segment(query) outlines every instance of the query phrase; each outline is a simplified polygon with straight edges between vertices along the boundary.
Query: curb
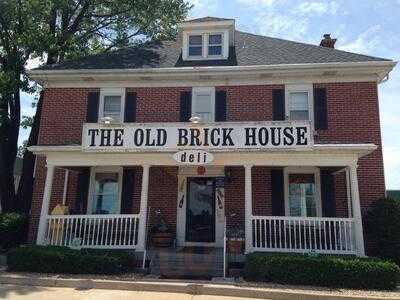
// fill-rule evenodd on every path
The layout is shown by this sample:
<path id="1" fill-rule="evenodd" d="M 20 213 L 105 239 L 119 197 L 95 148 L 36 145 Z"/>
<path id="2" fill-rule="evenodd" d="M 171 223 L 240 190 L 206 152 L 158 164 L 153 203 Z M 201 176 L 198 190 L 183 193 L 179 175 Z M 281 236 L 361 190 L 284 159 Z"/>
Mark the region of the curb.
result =
<path id="1" fill-rule="evenodd" d="M 252 298 L 290 300 L 332 300 L 336 299 L 345 300 L 380 300 L 384 299 L 388 300 L 390 298 L 384 297 L 354 296 L 339 295 L 324 293 L 290 292 L 282 290 L 277 290 L 258 288 L 240 287 L 224 284 L 212 284 L 176 282 L 148 281 L 125 281 L 86 279 L 68 279 L 44 277 L 32 277 L 16 275 L 0 275 L 0 284 L 8 284 L 34 286 L 53 287 L 60 287 L 80 289 L 99 289 L 122 290 L 152 292 L 183 293 L 193 295 L 225 296 L 229 297 Z"/>

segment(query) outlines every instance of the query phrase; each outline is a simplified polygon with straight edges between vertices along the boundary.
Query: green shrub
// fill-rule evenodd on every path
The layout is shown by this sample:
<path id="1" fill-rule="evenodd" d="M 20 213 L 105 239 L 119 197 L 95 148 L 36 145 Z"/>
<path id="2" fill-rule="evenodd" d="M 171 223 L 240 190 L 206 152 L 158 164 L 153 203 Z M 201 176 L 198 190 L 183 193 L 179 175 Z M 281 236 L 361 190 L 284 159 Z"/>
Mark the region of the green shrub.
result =
<path id="1" fill-rule="evenodd" d="M 24 240 L 26 232 L 26 220 L 25 216 L 15 213 L 5 213 L 0 215 L 0 249 L 7 250 L 13 247 L 15 247 L 22 243 Z"/>
<path id="2" fill-rule="evenodd" d="M 31 272 L 54 273 L 85 274 L 117 274 L 127 272 L 133 269 L 135 259 L 133 254 L 123 251 L 118 251 L 88 250 L 90 249 L 75 250 L 65 247 L 43 246 L 21 246 L 21 247 L 13 249 L 7 254 L 8 269 L 11 271 L 24 271 Z"/>
<path id="3" fill-rule="evenodd" d="M 371 289 L 394 289 L 400 281 L 400 268 L 395 264 L 391 262 L 372 258 L 366 258 L 330 256 L 312 256 L 299 254 L 251 253 L 246 256 L 245 269 L 244 271 L 246 280 L 274 282 L 285 284 L 315 285 L 319 286 L 352 288 Z"/>
<path id="4" fill-rule="evenodd" d="M 397 263 L 400 267 L 400 201 L 389 198 L 385 198 L 379 200 L 372 206 L 367 215 L 366 230 L 367 238 L 373 245 L 374 254 L 382 258 L 390 259 Z"/>

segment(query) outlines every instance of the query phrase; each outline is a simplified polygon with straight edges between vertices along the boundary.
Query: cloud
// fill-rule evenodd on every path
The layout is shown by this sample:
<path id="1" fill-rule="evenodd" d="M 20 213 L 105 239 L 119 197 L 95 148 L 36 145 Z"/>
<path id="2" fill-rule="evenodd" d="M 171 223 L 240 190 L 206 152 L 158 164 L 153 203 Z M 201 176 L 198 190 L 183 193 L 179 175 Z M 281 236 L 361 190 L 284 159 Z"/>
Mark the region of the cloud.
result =
<path id="1" fill-rule="evenodd" d="M 366 30 L 358 35 L 356 39 L 349 43 L 338 47 L 341 50 L 358 53 L 370 54 L 378 51 L 377 49 L 382 46 L 382 42 L 380 38 L 381 34 L 380 33 L 381 29 L 381 25 L 375 25 L 370 27 Z"/>
<path id="2" fill-rule="evenodd" d="M 195 18 L 215 15 L 217 12 L 218 1 L 216 0 L 190 0 L 187 2 L 193 5 L 192 11 L 191 9 L 190 14 L 190 18 Z"/>
<path id="3" fill-rule="evenodd" d="M 400 147 L 383 147 L 383 152 L 385 171 L 385 177 L 386 185 L 387 189 L 399 189 L 400 185 Z"/>
<path id="4" fill-rule="evenodd" d="M 237 0 L 238 4 L 240 4 L 255 7 L 270 7 L 272 6 L 278 2 L 277 0 Z M 281 3 L 284 1 L 280 1 Z"/>
<path id="5" fill-rule="evenodd" d="M 333 1 L 329 2 L 328 1 L 320 2 L 313 2 L 307 1 L 309 2 L 303 2 L 298 6 L 297 11 L 300 13 L 308 15 L 315 15 L 315 14 L 319 15 L 326 14 L 328 13 L 333 15 L 337 13 L 338 9 L 338 5 L 337 2 Z"/>

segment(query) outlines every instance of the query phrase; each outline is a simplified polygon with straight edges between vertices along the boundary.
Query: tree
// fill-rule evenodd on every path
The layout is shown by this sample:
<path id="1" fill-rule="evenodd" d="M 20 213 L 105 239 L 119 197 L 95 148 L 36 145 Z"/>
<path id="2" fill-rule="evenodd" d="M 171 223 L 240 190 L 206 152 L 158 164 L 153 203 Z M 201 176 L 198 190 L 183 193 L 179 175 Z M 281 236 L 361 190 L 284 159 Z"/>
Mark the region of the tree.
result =
<path id="1" fill-rule="evenodd" d="M 16 201 L 12 172 L 17 152 L 18 131 L 20 124 L 20 91 L 31 91 L 27 79 L 25 67 L 27 60 L 34 57 L 44 57 L 46 64 L 56 63 L 90 54 L 113 50 L 121 46 L 125 47 L 144 40 L 151 40 L 170 38 L 176 34 L 176 24 L 184 19 L 191 7 L 183 0 L 17 0 L 1 0 L 0 5 L 0 110 L 0 195 L 2 201 L 1 205 L 5 211 L 12 211 L 17 209 L 17 202 L 30 201 L 31 188 L 22 186 L 32 183 L 33 167 L 24 171 L 18 191 L 18 201 Z M 37 136 L 40 119 L 41 98 L 39 98 L 37 111 L 27 146 L 37 142 Z M 30 165 L 34 157 L 26 152 L 24 158 L 24 164 Z"/>

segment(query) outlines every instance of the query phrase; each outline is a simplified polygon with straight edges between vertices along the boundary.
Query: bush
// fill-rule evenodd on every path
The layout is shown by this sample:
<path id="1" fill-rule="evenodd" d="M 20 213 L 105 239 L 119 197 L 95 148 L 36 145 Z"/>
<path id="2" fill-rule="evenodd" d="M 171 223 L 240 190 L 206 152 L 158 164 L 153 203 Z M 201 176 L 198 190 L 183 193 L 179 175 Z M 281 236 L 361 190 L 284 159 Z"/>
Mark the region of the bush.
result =
<path id="1" fill-rule="evenodd" d="M 44 246 L 21 246 L 21 247 L 13 249 L 7 254 L 8 269 L 11 271 L 24 271 L 31 272 L 54 273 L 85 274 L 117 274 L 127 272 L 133 269 L 135 260 L 133 254 L 123 251 L 105 250 L 107 251 L 90 249 L 74 250 L 66 247 Z"/>
<path id="2" fill-rule="evenodd" d="M 4 250 L 8 250 L 13 247 L 15 247 L 22 243 L 24 240 L 26 232 L 26 218 L 22 215 L 15 213 L 5 213 L 0 215 L 0 247 Z"/>
<path id="3" fill-rule="evenodd" d="M 395 264 L 391 262 L 372 258 L 366 258 L 330 256 L 312 256 L 299 254 L 251 253 L 246 256 L 244 273 L 247 280 L 273 282 L 285 284 L 315 285 L 319 286 L 352 288 L 371 289 L 394 289 L 400 281 L 400 268 Z"/>
<path id="4" fill-rule="evenodd" d="M 384 198 L 379 200 L 372 206 L 367 215 L 366 229 L 368 241 L 372 241 L 374 248 L 374 254 L 382 258 L 390 259 L 397 263 L 400 267 L 400 227 L 399 223 L 400 217 L 400 201 L 388 198 Z"/>

